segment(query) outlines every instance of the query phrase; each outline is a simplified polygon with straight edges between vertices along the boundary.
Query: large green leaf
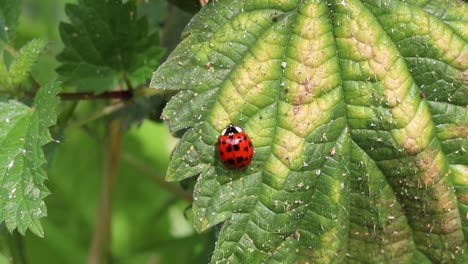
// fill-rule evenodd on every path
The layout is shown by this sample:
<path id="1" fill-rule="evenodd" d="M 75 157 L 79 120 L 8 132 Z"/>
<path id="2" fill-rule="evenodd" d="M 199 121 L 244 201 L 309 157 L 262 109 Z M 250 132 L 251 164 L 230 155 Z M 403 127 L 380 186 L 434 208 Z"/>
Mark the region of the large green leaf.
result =
<path id="1" fill-rule="evenodd" d="M 114 87 L 118 80 L 124 77 L 134 86 L 144 83 L 158 63 L 163 54 L 163 50 L 158 47 L 159 37 L 157 33 L 149 33 L 148 23 L 145 17 L 138 17 L 136 8 L 135 1 L 128 1 L 124 3 L 120 0 L 95 1 L 91 0 L 80 0 L 78 5 L 69 3 L 66 7 L 66 13 L 70 19 L 70 23 L 61 23 L 60 32 L 65 48 L 58 58 L 63 64 L 57 70 L 67 81 L 77 86 L 82 90 L 101 91 Z"/>
<path id="2" fill-rule="evenodd" d="M 167 179 L 173 181 L 199 176 L 194 191 L 194 225 L 199 232 L 224 221 L 212 260 L 248 263 L 336 262 L 397 263 L 420 262 L 464 262 L 468 236 L 468 158 L 467 72 L 468 64 L 468 6 L 462 2 L 428 1 L 355 0 L 323 1 L 316 0 L 250 1 L 220 0 L 212 3 L 195 16 L 186 29 L 183 41 L 153 76 L 151 87 L 178 92 L 168 104 L 163 113 L 172 133 L 182 135 L 167 172 Z M 242 126 L 252 139 L 256 152 L 250 168 L 242 171 L 226 170 L 216 156 L 217 135 L 230 121 Z"/>
<path id="3" fill-rule="evenodd" d="M 56 96 L 60 89 L 58 83 L 50 83 L 40 89 L 35 99 L 33 107 L 29 107 L 17 101 L 0 102 L 0 146 L 2 150 L 0 154 L 0 222 L 4 221 L 7 227 L 11 231 L 16 228 L 23 234 L 29 227 L 36 235 L 43 236 L 43 231 L 39 219 L 47 215 L 45 204 L 43 200 L 47 195 L 48 191 L 44 184 L 46 175 L 42 167 L 45 161 L 44 155 L 41 147 L 52 140 L 48 128 L 55 124 L 56 110 L 59 100 Z"/>

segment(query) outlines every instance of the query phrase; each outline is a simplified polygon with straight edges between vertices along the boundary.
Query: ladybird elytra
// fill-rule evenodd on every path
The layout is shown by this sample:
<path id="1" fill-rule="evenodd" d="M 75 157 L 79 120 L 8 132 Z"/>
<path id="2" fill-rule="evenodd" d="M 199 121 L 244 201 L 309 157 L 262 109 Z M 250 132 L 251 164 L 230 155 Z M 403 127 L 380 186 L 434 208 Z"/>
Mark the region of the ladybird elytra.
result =
<path id="1" fill-rule="evenodd" d="M 254 152 L 254 148 L 250 138 L 248 134 L 244 132 L 242 128 L 231 123 L 222 131 L 218 139 L 218 145 L 217 143 L 219 158 L 223 163 L 225 167 L 232 169 L 240 169 L 245 168 L 251 163 Z"/>

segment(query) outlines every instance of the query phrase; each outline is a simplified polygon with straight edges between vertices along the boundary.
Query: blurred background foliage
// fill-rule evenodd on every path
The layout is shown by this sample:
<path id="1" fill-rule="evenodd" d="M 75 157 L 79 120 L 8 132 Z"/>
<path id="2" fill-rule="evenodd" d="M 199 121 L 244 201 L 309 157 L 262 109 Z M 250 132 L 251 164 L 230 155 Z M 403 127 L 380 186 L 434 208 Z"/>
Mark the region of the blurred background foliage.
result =
<path id="1" fill-rule="evenodd" d="M 43 239 L 28 231 L 25 237 L 16 232 L 9 233 L 3 224 L 0 225 L 0 263 L 88 263 L 93 236 L 96 231 L 97 212 L 100 197 L 104 162 L 108 149 L 102 144 L 108 140 L 107 126 L 111 119 L 120 119 L 123 133 L 119 166 L 112 197 L 109 263 L 205 263 L 209 261 L 215 238 L 213 232 L 199 235 L 194 232 L 189 213 L 191 190 L 184 190 L 176 184 L 170 184 L 163 181 L 171 152 L 177 141 L 169 133 L 165 125 L 159 121 L 159 115 L 166 98 L 156 97 L 146 97 L 128 102 L 123 108 L 106 110 L 109 105 L 108 101 L 93 100 L 65 102 L 61 104 L 57 126 L 52 129 L 53 138 L 57 140 L 46 146 L 45 151 L 48 162 L 46 170 L 49 178 L 46 184 L 51 193 L 45 200 L 49 215 L 41 220 L 45 234 Z M 18 49 L 33 39 L 38 38 L 47 41 L 47 47 L 31 71 L 31 75 L 39 85 L 61 77 L 56 71 L 62 64 L 55 58 L 65 49 L 58 29 L 61 22 L 71 23 L 65 12 L 67 4 L 78 2 L 70 0 L 23 0 L 15 35 L 9 42 L 10 47 Z M 148 32 L 159 32 L 159 48 L 164 50 L 159 62 L 180 42 L 181 31 L 198 8 L 197 1 L 176 1 L 153 0 L 149 1 L 135 1 L 139 15 L 148 20 Z M 64 83 L 63 92 L 77 92 L 76 85 Z M 180 10 L 176 5 L 186 7 Z"/>

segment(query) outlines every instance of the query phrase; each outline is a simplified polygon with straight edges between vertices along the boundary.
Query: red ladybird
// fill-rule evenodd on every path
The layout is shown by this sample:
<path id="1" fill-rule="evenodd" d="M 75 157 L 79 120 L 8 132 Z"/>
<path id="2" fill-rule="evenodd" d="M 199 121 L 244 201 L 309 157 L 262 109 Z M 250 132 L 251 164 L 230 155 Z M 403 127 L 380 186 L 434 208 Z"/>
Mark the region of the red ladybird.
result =
<path id="1" fill-rule="evenodd" d="M 247 167 L 251 162 L 253 155 L 254 151 L 252 143 L 250 137 L 239 127 L 231 123 L 224 129 L 218 139 L 218 146 L 219 156 L 221 160 L 227 168 L 235 169 L 239 169 Z"/>

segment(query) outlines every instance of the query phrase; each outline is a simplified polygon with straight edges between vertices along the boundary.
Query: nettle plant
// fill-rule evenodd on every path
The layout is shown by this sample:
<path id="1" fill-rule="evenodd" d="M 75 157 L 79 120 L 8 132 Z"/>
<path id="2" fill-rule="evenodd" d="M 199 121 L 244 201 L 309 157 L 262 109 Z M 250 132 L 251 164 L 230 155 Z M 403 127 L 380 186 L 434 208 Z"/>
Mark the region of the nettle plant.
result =
<path id="1" fill-rule="evenodd" d="M 240 263 L 349 262 L 380 263 L 462 263 L 467 262 L 468 210 L 468 5 L 462 1 L 390 0 L 346 0 L 332 1 L 310 0 L 214 0 L 199 11 L 186 27 L 179 45 L 153 74 L 150 86 L 157 95 L 173 95 L 161 114 L 172 133 L 180 138 L 167 171 L 167 181 L 197 180 L 193 189 L 193 225 L 199 233 L 216 226 L 221 227 L 211 261 Z M 46 130 L 54 123 L 58 83 L 52 82 L 38 90 L 32 107 L 11 99 L 0 102 L 0 204 L 0 218 L 10 230 L 18 228 L 23 234 L 27 228 L 42 235 L 39 219 L 45 215 L 44 161 L 41 146 L 51 140 Z M 62 34 L 65 43 L 74 43 L 74 49 L 67 49 L 58 57 L 64 64 L 58 73 L 80 79 L 74 67 L 86 67 L 91 73 L 99 65 L 103 65 L 104 73 L 126 72 L 126 84 L 135 87 L 152 74 L 139 64 L 144 60 L 159 60 L 158 50 L 130 55 L 126 64 L 118 60 L 97 61 L 96 53 L 80 54 L 81 45 L 98 41 L 91 38 L 82 39 L 64 26 Z M 253 159 L 247 169 L 227 169 L 217 155 L 217 137 L 230 122 L 241 126 L 250 137 L 255 148 Z M 16 87 L 28 74 L 18 74 L 30 61 L 13 63 L 0 77 L 3 87 Z M 144 48 L 150 39 L 144 29 L 126 44 Z M 37 50 L 42 42 L 34 42 L 24 49 Z M 72 25 L 91 23 L 71 17 Z M 133 100 L 149 100 L 146 95 L 137 96 Z M 99 46 L 116 45 L 120 42 L 106 42 Z M 145 26 L 135 23 L 133 29 L 137 31 Z M 127 32 L 117 26 L 117 33 Z M 71 7 L 70 13 L 80 17 Z"/>
<path id="2" fill-rule="evenodd" d="M 151 86 L 164 91 L 177 91 L 164 110 L 163 116 L 173 133 L 182 135 L 167 172 L 167 180 L 178 181 L 197 175 L 197 182 L 194 188 L 193 222 L 199 232 L 223 222 L 212 260 L 249 263 L 336 262 L 463 262 L 468 234 L 468 171 L 468 118 L 466 105 L 468 101 L 468 12 L 466 4 L 460 2 L 416 1 L 216 1 L 196 15 L 185 30 L 182 42 L 153 76 Z M 249 169 L 239 171 L 225 170 L 215 154 L 216 136 L 230 121 L 242 126 L 252 139 L 256 152 Z"/>

